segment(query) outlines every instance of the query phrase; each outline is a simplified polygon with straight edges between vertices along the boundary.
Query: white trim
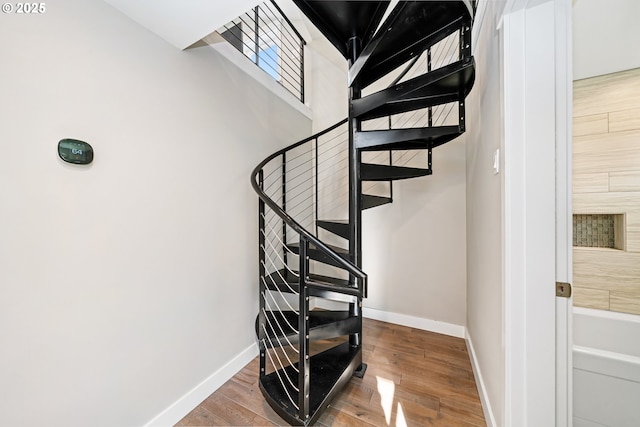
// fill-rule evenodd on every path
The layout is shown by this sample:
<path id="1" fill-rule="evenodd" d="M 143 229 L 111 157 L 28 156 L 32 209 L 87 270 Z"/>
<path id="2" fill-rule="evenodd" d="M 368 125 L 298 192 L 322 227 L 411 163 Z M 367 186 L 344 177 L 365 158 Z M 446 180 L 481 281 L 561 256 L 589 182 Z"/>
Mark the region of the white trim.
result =
<path id="1" fill-rule="evenodd" d="M 572 260 L 573 251 L 572 240 L 572 114 L 573 107 L 572 64 L 572 7 L 568 0 L 555 0 L 555 9 L 556 117 L 556 281 L 571 283 L 573 275 Z M 556 427 L 571 427 L 573 423 L 573 368 L 572 347 L 573 343 L 572 330 L 572 310 L 573 302 L 572 298 L 556 298 Z"/>
<path id="2" fill-rule="evenodd" d="M 363 317 L 414 328 L 460 338 L 465 338 L 465 327 L 460 325 L 424 318 L 408 315 L 384 311 L 376 309 L 363 307 Z"/>
<path id="3" fill-rule="evenodd" d="M 596 317 L 605 319 L 609 319 L 640 324 L 640 315 L 627 313 L 610 311 L 604 310 L 587 308 L 581 307 L 573 307 L 573 313 L 575 314 Z"/>
<path id="4" fill-rule="evenodd" d="M 525 92 L 523 75 L 525 62 L 524 53 L 525 38 L 524 31 L 525 15 L 523 9 L 503 16 L 503 30 L 500 36 L 504 45 L 503 84 L 504 137 L 503 212 L 503 257 L 504 261 L 503 278 L 503 307 L 504 313 L 503 330 L 505 366 L 504 415 L 505 425 L 522 425 L 526 408 L 525 395 L 526 378 L 525 371 L 526 350 L 523 334 L 525 327 L 524 311 L 525 303 L 524 287 L 512 285 L 526 283 L 524 275 L 526 260 L 524 246 L 526 237 L 524 231 L 524 189 L 525 185 L 524 154 L 524 143 L 508 144 L 508 141 L 524 141 L 524 98 Z"/>
<path id="5" fill-rule="evenodd" d="M 548 30 L 556 18 L 553 1 L 531 1 L 525 9 L 512 12 L 504 16 L 504 100 L 505 128 L 504 261 L 505 364 L 504 425 L 530 427 L 554 425 L 556 421 L 556 316 L 555 280 L 556 253 L 556 182 L 555 178 L 556 142 L 556 78 L 555 65 L 556 33 Z"/>
<path id="6" fill-rule="evenodd" d="M 472 370 L 480 398 L 486 423 L 491 427 L 497 427 L 497 424 L 484 381 L 482 375 L 470 334 L 467 328 L 465 328 L 465 337 L 472 366 Z"/>
<path id="7" fill-rule="evenodd" d="M 173 426 L 196 407 L 203 401 L 255 358 L 258 354 L 258 345 L 254 343 L 247 348 L 230 361 L 176 401 L 147 423 L 146 422 L 145 427 L 156 427 Z"/>

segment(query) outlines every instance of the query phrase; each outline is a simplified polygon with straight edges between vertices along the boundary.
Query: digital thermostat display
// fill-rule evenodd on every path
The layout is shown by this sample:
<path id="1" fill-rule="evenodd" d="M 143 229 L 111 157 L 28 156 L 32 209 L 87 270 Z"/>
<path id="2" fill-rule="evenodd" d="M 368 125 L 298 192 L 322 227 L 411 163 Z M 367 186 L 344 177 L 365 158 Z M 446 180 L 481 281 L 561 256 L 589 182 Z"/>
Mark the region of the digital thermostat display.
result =
<path id="1" fill-rule="evenodd" d="M 74 139 L 61 139 L 58 144 L 58 153 L 61 159 L 67 162 L 75 164 L 88 164 L 92 162 L 93 158 L 93 148 L 88 143 Z"/>

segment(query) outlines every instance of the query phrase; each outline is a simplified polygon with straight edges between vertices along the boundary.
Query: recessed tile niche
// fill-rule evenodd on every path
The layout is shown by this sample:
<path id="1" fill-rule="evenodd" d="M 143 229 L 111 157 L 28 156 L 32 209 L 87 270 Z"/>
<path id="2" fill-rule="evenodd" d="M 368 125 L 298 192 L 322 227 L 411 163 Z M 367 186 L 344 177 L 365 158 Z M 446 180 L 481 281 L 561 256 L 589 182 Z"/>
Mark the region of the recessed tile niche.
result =
<path id="1" fill-rule="evenodd" d="M 573 214 L 573 247 L 605 248 L 623 250 L 625 249 L 624 226 L 624 214 Z"/>

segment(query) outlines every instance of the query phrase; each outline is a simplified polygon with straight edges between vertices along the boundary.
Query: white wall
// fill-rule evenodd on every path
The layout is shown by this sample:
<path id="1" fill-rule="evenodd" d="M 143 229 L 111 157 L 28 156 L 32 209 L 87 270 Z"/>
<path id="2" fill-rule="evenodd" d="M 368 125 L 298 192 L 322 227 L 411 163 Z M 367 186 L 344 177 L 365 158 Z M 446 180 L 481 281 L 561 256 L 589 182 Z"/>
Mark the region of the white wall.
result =
<path id="1" fill-rule="evenodd" d="M 250 169 L 269 153 L 310 133 L 310 121 L 207 47 L 181 52 L 99 0 L 69 0 L 48 5 L 46 13 L 38 16 L 3 15 L 0 27 L 0 53 L 3 63 L 0 82 L 0 145 L 4 154 L 0 159 L 0 389 L 1 400 L 0 425 L 105 426 L 142 425 L 254 343 L 253 315 L 257 310 L 257 203 L 249 182 Z M 65 165 L 56 155 L 57 141 L 68 136 L 92 143 L 96 158 L 90 166 Z"/>
<path id="2" fill-rule="evenodd" d="M 499 33 L 495 26 L 505 3 L 489 1 L 485 5 L 486 9 L 478 37 L 474 39 L 476 67 L 476 84 L 467 101 L 466 166 L 467 230 L 467 314 L 466 323 L 470 341 L 473 347 L 479 373 L 482 377 L 496 425 L 503 425 L 504 399 L 503 294 L 503 237 L 502 232 L 503 212 L 502 199 L 503 173 L 494 174 L 493 167 L 494 152 L 498 149 L 504 154 L 503 130 L 504 122 L 502 107 L 502 48 Z M 485 415 L 489 420 L 491 416 L 485 406 Z"/>
<path id="3" fill-rule="evenodd" d="M 444 332 L 451 329 L 450 325 L 464 326 L 466 309 L 466 264 L 465 147 L 462 139 L 457 139 L 433 150 L 433 175 L 394 183 L 394 203 L 363 212 L 363 269 L 370 276 L 369 297 L 365 302 L 365 307 L 382 311 L 407 315 L 449 324 L 441 327 L 435 326 L 436 330 Z"/>
<path id="4" fill-rule="evenodd" d="M 317 133 L 339 122 L 348 116 L 347 60 L 340 62 L 335 57 L 333 61 L 317 50 L 318 46 L 324 49 L 322 42 L 315 40 L 307 45 L 305 52 L 305 64 L 310 73 L 309 77 L 306 81 L 305 95 L 307 103 L 312 110 L 313 118 L 313 134 Z M 335 62 L 343 66 L 338 67 Z"/>
<path id="5" fill-rule="evenodd" d="M 640 14 L 640 3 L 636 0 L 609 0 L 605 2 L 598 0 L 573 0 L 573 76 L 575 80 L 636 68 L 640 67 L 640 51 L 637 47 L 640 40 L 640 26 L 636 23 Z"/>

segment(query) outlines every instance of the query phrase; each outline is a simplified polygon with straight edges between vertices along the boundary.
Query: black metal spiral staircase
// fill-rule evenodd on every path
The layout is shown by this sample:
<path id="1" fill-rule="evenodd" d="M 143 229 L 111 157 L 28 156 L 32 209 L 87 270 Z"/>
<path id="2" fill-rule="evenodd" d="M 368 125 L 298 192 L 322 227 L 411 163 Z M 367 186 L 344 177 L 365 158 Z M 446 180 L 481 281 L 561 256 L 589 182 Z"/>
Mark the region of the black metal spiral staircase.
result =
<path id="1" fill-rule="evenodd" d="M 327 1 L 293 0 L 296 4 L 349 62 L 349 117 L 336 125 L 271 155 L 257 166 L 252 175 L 252 184 L 259 197 L 259 244 L 260 306 L 256 327 L 260 350 L 260 387 L 267 401 L 282 418 L 294 425 L 312 425 L 353 375 L 362 376 L 366 368 L 362 359 L 362 301 L 367 295 L 367 276 L 362 270 L 362 210 L 393 202 L 393 181 L 426 176 L 432 173 L 432 149 L 454 139 L 465 131 L 464 101 L 475 81 L 474 61 L 471 55 L 471 27 L 474 9 L 472 1 L 399 1 L 388 14 L 389 1 Z M 323 299 L 344 304 L 343 310 L 313 310 L 314 303 Z M 402 161 L 406 153 L 422 153 L 418 165 Z M 383 183 L 383 192 L 365 185 Z"/>

